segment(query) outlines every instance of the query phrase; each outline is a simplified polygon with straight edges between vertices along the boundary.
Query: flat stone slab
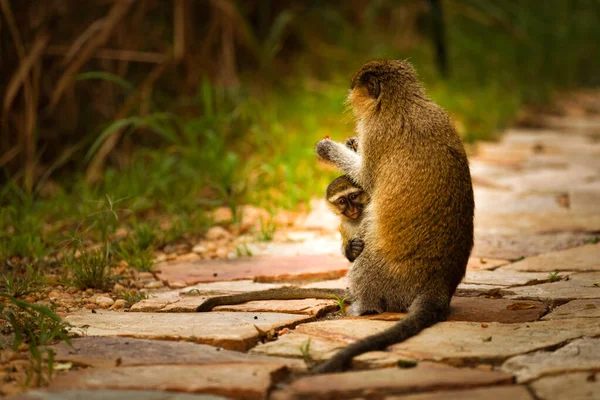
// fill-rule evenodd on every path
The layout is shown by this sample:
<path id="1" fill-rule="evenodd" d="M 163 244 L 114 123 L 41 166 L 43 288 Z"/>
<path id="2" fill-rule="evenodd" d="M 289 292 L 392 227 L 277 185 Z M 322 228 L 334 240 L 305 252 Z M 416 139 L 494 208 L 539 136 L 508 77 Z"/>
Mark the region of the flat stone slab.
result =
<path id="1" fill-rule="evenodd" d="M 451 302 L 451 309 L 448 321 L 492 322 L 507 323 L 513 323 L 537 321 L 546 311 L 546 306 L 543 302 L 529 301 L 516 301 L 504 299 L 491 299 L 480 297 L 454 297 Z"/>
<path id="2" fill-rule="evenodd" d="M 345 275 L 349 267 L 350 263 L 340 255 L 306 255 L 302 256 L 278 257 L 262 256 L 225 260 L 201 260 L 192 262 L 174 263 L 162 263 L 157 265 L 155 269 L 160 270 L 158 277 L 169 284 L 182 282 L 189 286 L 203 282 L 226 281 L 231 280 L 252 279 L 257 282 L 269 282 L 298 281 L 314 279 L 336 279 Z"/>
<path id="3" fill-rule="evenodd" d="M 363 371 L 320 375 L 301 378 L 292 382 L 284 391 L 288 398 L 335 399 L 353 398 L 367 396 L 379 396 L 387 394 L 413 393 L 417 391 L 429 391 L 459 388 L 466 388 L 496 384 L 503 384 L 510 383 L 512 379 L 510 375 L 500 372 L 490 372 L 471 369 L 461 369 L 424 362 L 413 368 L 403 369 L 397 367 Z"/>
<path id="4" fill-rule="evenodd" d="M 503 259 L 498 259 L 483 257 L 470 257 L 468 261 L 467 270 L 469 271 L 490 270 L 494 270 L 499 267 L 507 264 L 511 261 Z"/>
<path id="5" fill-rule="evenodd" d="M 216 306 L 213 311 L 224 311 L 247 312 L 257 313 L 264 312 L 273 312 L 295 314 L 302 314 L 320 317 L 327 313 L 338 309 L 337 302 L 333 300 L 319 299 L 303 299 L 299 300 L 257 301 L 249 302 L 237 305 Z M 130 311 L 153 312 L 195 312 L 197 307 L 211 296 L 182 296 L 176 291 L 173 297 L 150 298 L 141 301 L 132 306 Z"/>
<path id="6" fill-rule="evenodd" d="M 595 286 L 596 283 L 600 282 L 600 272 L 593 272 L 589 273 L 579 273 L 570 275 L 568 280 L 563 280 L 555 282 L 529 286 L 515 287 L 507 289 L 501 289 L 500 292 L 504 298 L 512 299 L 535 300 L 539 300 L 552 303 L 559 302 L 559 303 L 577 299 L 595 299 L 600 298 L 600 286 Z"/>
<path id="7" fill-rule="evenodd" d="M 569 192 L 569 198 L 570 208 L 575 211 L 584 212 L 591 212 L 600 213 L 600 183 L 596 181 L 596 183 L 575 188 Z"/>
<path id="8" fill-rule="evenodd" d="M 574 341 L 553 352 L 547 351 L 540 351 L 511 358 L 504 362 L 502 366 L 503 371 L 516 375 L 518 383 L 526 383 L 543 376 L 564 374 L 569 372 L 590 371 L 596 371 L 600 370 L 600 339 L 588 338 L 583 338 Z"/>
<path id="9" fill-rule="evenodd" d="M 516 193 L 508 188 L 502 189 L 480 188 L 475 187 L 474 192 L 476 208 L 476 213 L 485 213 L 508 214 L 507 217 L 511 214 L 518 213 L 524 213 L 546 211 L 562 211 L 563 207 L 556 201 L 556 194 L 530 194 Z"/>
<path id="10" fill-rule="evenodd" d="M 180 295 L 198 296 L 202 295 L 206 296 L 211 295 L 215 295 L 266 290 L 284 286 L 283 284 L 273 283 L 264 283 L 256 282 L 250 279 L 244 280 L 220 281 L 205 283 L 201 283 L 183 288 L 178 291 Z"/>
<path id="11" fill-rule="evenodd" d="M 529 392 L 524 386 L 516 385 L 504 386 L 486 387 L 474 389 L 462 390 L 451 390 L 437 391 L 429 393 L 423 393 L 404 396 L 388 396 L 383 399 L 388 400 L 459 400 L 508 400 L 533 400 Z"/>
<path id="12" fill-rule="evenodd" d="M 588 244 L 563 250 L 537 255 L 502 267 L 501 270 L 524 271 L 531 272 L 576 271 L 584 272 L 591 271 L 600 271 L 600 243 L 595 244 Z"/>
<path id="13" fill-rule="evenodd" d="M 517 260 L 523 257 L 528 257 L 553 251 L 561 250 L 583 245 L 589 240 L 596 238 L 595 234 L 568 232 L 560 232 L 544 234 L 524 233 L 514 233 L 507 235 L 492 230 L 485 232 L 475 231 L 475 245 L 472 252 L 472 256 L 481 257 L 488 257 L 512 260 Z M 515 215 L 509 218 L 517 218 Z"/>
<path id="14" fill-rule="evenodd" d="M 545 377 L 530 384 L 537 397 L 546 400 L 563 400 L 567 399 L 580 400 L 597 400 L 600 392 L 600 373 L 588 372 L 575 373 L 551 377 Z"/>
<path id="15" fill-rule="evenodd" d="M 457 288 L 454 296 L 465 297 L 472 297 L 487 296 L 491 297 L 495 296 L 499 296 L 499 291 L 507 286 L 494 285 L 470 284 L 460 283 Z"/>
<path id="16" fill-rule="evenodd" d="M 549 281 L 548 273 L 531 273 L 517 272 L 510 270 L 501 269 L 493 271 L 469 271 L 468 269 L 462 282 L 466 284 L 478 284 L 502 286 L 515 286 L 530 285 L 536 283 L 543 283 Z"/>
<path id="17" fill-rule="evenodd" d="M 569 319 L 567 318 L 600 318 L 600 299 L 590 299 L 586 300 L 574 300 L 557 307 L 548 314 L 543 317 L 542 320 Z"/>
<path id="18" fill-rule="evenodd" d="M 486 212 L 476 212 L 475 219 L 475 226 L 476 232 L 490 233 L 507 235 L 514 234 L 516 235 L 525 233 L 536 234 L 541 234 L 559 232 L 595 232 L 600 231 L 600 213 L 588 212 L 577 212 L 567 209 L 562 210 L 533 212 L 498 213 Z"/>
<path id="19" fill-rule="evenodd" d="M 504 178 L 499 178 L 495 181 L 501 185 L 506 186 L 517 192 L 550 193 L 559 193 L 587 183 L 597 178 L 598 174 L 596 169 L 586 167 L 578 165 L 572 165 L 565 169 L 549 168 L 527 171 L 517 175 Z"/>
<path id="20" fill-rule="evenodd" d="M 48 347 L 54 351 L 56 362 L 71 362 L 75 365 L 99 368 L 107 368 L 119 366 L 131 366 L 169 364 L 181 364 L 197 365 L 208 364 L 257 363 L 279 363 L 298 370 L 305 370 L 305 364 L 300 360 L 258 356 L 214 347 L 207 345 L 188 342 L 139 339 L 124 337 L 99 337 L 89 336 L 85 337 L 72 339 L 72 347 L 65 342 Z"/>
<path id="21" fill-rule="evenodd" d="M 229 313 L 221 312 L 199 313 L 124 313 L 105 311 L 98 311 L 94 313 L 83 311 L 65 317 L 66 321 L 74 326 L 74 332 L 84 332 L 89 336 L 118 336 L 151 339 L 176 340 L 188 341 L 220 347 L 231 350 L 245 351 L 252 347 L 259 342 L 260 332 L 267 332 L 293 326 L 301 322 L 306 322 L 312 320 L 311 316 L 279 313 Z"/>
<path id="22" fill-rule="evenodd" d="M 516 355 L 555 346 L 569 340 L 584 336 L 593 336 L 600 335 L 600 323 L 594 319 L 588 318 L 508 324 L 492 322 L 485 323 L 477 322 L 441 322 L 402 343 L 391 346 L 388 350 L 405 358 L 438 361 L 456 365 L 463 365 L 501 361 Z M 357 340 L 382 331 L 392 326 L 396 322 L 362 319 L 341 319 L 302 324 L 291 333 L 282 336 L 276 341 L 261 344 L 252 349 L 253 353 L 270 355 L 287 356 L 286 352 L 278 353 L 279 348 L 291 347 L 289 343 L 294 340 L 292 336 L 298 334 L 306 335 L 305 338 L 311 337 L 310 348 L 324 358 L 330 357 L 333 351 Z M 299 352 L 298 345 L 294 343 L 295 351 Z M 288 343 L 279 344 L 282 340 Z"/>
<path id="23" fill-rule="evenodd" d="M 546 306 L 543 302 L 529 301 L 518 301 L 503 299 L 494 299 L 479 297 L 454 297 L 451 302 L 450 314 L 447 320 L 452 321 L 485 322 L 513 323 L 537 321 L 546 311 Z M 383 313 L 378 314 L 349 318 L 374 320 L 383 321 L 397 321 L 403 318 L 407 314 L 401 313 Z"/>
<path id="24" fill-rule="evenodd" d="M 14 397 L 10 397 L 5 400 L 80 400 L 84 399 L 89 400 L 121 400 L 125 399 L 130 400 L 226 400 L 226 397 L 202 394 L 191 394 L 162 391 L 138 390 L 94 390 L 67 389 L 63 390 L 56 390 L 52 391 L 46 390 L 38 390 L 30 391 Z"/>
<path id="25" fill-rule="evenodd" d="M 90 369 L 69 373 L 54 380 L 49 388 L 62 389 L 101 389 L 124 390 L 161 390 L 179 392 L 213 394 L 232 398 L 245 399 L 264 399 L 272 386 L 287 375 L 285 366 L 278 364 L 263 364 L 199 365 L 167 365 L 139 366 L 97 369 Z"/>

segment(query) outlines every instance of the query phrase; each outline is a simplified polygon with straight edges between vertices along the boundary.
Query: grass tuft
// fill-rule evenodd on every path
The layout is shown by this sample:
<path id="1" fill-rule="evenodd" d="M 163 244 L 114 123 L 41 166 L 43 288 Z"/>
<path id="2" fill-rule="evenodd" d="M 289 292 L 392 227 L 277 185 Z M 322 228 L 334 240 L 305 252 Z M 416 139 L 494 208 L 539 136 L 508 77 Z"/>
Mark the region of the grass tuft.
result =
<path id="1" fill-rule="evenodd" d="M 69 273 L 72 284 L 81 289 L 86 289 L 88 288 L 104 290 L 112 280 L 110 269 L 110 256 L 106 249 L 83 250 L 80 255 L 70 254 L 66 255 L 63 261 L 63 265 Z"/>

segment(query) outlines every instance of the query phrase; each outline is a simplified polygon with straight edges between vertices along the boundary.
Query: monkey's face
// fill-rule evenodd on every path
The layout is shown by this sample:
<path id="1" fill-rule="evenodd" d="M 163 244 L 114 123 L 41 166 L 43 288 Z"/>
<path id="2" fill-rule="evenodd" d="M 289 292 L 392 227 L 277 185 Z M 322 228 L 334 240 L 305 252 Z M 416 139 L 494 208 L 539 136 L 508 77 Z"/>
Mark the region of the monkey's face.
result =
<path id="1" fill-rule="evenodd" d="M 382 103 L 397 101 L 402 98 L 401 93 L 405 87 L 418 84 L 416 74 L 413 67 L 407 61 L 391 60 L 381 60 L 376 61 L 371 61 L 363 65 L 355 74 L 352 79 L 350 91 L 347 99 L 354 113 L 357 118 L 368 118 L 374 115 L 381 107 Z"/>
<path id="2" fill-rule="evenodd" d="M 357 220 L 362 214 L 365 202 L 364 200 L 365 196 L 364 191 L 357 189 L 352 189 L 354 190 L 344 192 L 330 198 L 328 200 L 331 207 L 337 214 L 345 217 L 351 220 Z"/>

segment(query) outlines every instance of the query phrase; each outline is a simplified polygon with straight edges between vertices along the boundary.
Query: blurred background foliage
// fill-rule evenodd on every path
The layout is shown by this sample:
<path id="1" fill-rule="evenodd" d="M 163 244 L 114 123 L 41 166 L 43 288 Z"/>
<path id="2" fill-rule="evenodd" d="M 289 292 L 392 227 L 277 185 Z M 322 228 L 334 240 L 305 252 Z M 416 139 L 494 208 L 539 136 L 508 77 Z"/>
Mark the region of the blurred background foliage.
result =
<path id="1" fill-rule="evenodd" d="M 432 97 L 451 113 L 465 141 L 492 140 L 500 129 L 516 121 L 523 106 L 543 106 L 560 90 L 600 84 L 600 0 L 268 0 L 0 0 L 0 98 L 2 102 L 0 133 L 0 258 L 26 254 L 39 259 L 60 241 L 58 233 L 75 229 L 86 217 L 119 203 L 130 222 L 168 217 L 171 239 L 206 228 L 205 209 L 224 204 L 235 214 L 238 204 L 252 203 L 271 210 L 298 207 L 320 194 L 336 172 L 316 163 L 312 146 L 326 134 L 338 140 L 352 135 L 353 122 L 343 103 L 351 74 L 361 63 L 374 58 L 408 58 L 416 66 Z M 446 56 L 445 65 L 437 55 L 441 38 Z"/>

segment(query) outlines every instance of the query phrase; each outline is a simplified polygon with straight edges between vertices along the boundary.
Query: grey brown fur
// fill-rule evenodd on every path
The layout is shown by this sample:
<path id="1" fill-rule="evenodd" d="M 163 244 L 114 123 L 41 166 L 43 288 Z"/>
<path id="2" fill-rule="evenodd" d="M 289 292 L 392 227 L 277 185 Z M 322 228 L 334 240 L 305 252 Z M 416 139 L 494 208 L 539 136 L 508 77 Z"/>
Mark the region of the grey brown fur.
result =
<path id="1" fill-rule="evenodd" d="M 392 344 L 400 342 L 429 326 L 446 318 L 450 300 L 464 274 L 473 243 L 473 225 L 474 203 L 468 162 L 464 148 L 447 113 L 426 96 L 411 65 L 404 61 L 375 61 L 365 64 L 352 79 L 349 102 L 357 119 L 358 145 L 360 155 L 331 140 L 321 140 L 315 149 L 320 158 L 335 165 L 366 191 L 371 200 L 359 234 L 366 246 L 348 274 L 352 314 L 391 312 L 408 312 L 407 317 L 388 330 L 351 344 L 325 363 L 316 368 L 316 372 L 333 372 L 348 368 L 353 357 L 368 351 L 381 350 Z"/>

